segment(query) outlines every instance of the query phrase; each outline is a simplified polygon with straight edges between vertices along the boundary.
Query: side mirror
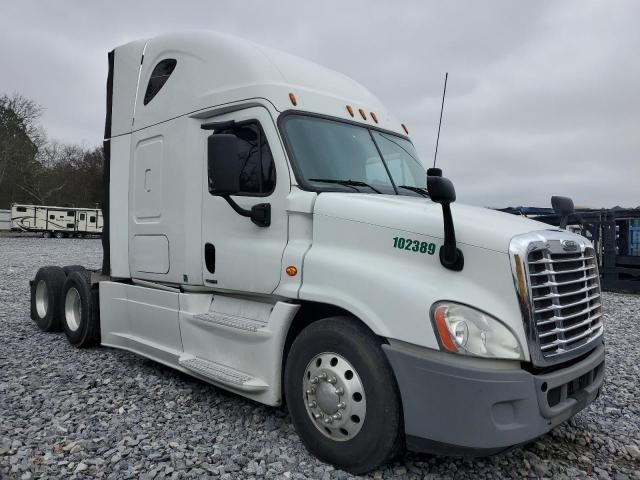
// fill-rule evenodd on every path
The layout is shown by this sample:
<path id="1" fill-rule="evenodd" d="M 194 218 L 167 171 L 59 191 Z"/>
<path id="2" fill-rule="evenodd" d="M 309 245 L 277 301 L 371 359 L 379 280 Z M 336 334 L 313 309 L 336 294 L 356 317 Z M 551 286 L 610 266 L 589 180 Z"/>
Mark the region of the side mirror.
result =
<path id="1" fill-rule="evenodd" d="M 556 196 L 552 196 L 551 201 L 552 207 L 556 214 L 563 216 L 572 214 L 574 211 L 574 204 L 571 198 L 567 197 Z"/>
<path id="2" fill-rule="evenodd" d="M 433 176 L 429 175 L 427 178 L 427 189 L 431 200 L 437 203 L 453 203 L 456 199 L 456 194 L 454 185 L 449 179 L 439 176 Z"/>
<path id="3" fill-rule="evenodd" d="M 215 134 L 208 137 L 208 168 L 209 188 L 210 194 L 223 196 L 236 194 L 240 189 L 239 181 L 241 170 L 241 166 L 238 160 L 238 150 L 237 139 L 235 135 L 227 134 Z"/>
<path id="4" fill-rule="evenodd" d="M 552 207 L 554 211 L 560 218 L 560 224 L 559 226 L 561 229 L 565 229 L 567 225 L 569 216 L 573 214 L 575 210 L 573 201 L 570 197 L 552 196 L 551 201 Z"/>
<path id="5" fill-rule="evenodd" d="M 456 200 L 455 188 L 450 180 L 442 176 L 442 171 L 438 168 L 430 168 L 427 172 L 427 187 L 428 193 L 432 201 L 440 204 L 442 208 L 444 228 L 444 243 L 439 252 L 441 264 L 446 268 L 453 271 L 462 271 L 464 264 L 464 257 L 462 251 L 457 247 L 454 224 L 450 207 L 450 204 Z"/>
<path id="6" fill-rule="evenodd" d="M 236 135 L 228 134 L 214 134 L 208 137 L 208 148 L 207 152 L 209 191 L 212 195 L 223 197 L 237 214 L 250 218 L 255 225 L 262 227 L 269 227 L 271 218 L 271 206 L 267 203 L 256 204 L 249 210 L 245 209 L 235 202 L 231 196 L 240 192 L 240 175 L 243 168 L 238 160 L 238 147 Z"/>

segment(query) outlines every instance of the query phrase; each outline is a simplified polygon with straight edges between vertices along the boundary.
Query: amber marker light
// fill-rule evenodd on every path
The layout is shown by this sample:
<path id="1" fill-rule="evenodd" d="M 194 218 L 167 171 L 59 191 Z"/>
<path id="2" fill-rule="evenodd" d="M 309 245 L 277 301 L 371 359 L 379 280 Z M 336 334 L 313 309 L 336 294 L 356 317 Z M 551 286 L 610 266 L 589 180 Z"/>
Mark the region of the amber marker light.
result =
<path id="1" fill-rule="evenodd" d="M 405 124 L 401 124 L 402 127 L 406 134 L 408 135 L 409 133 L 408 129 Z"/>
<path id="2" fill-rule="evenodd" d="M 294 266 L 287 266 L 285 270 L 287 274 L 288 275 L 292 277 L 297 275 L 297 268 Z"/>
<path id="3" fill-rule="evenodd" d="M 351 117 L 354 117 L 354 112 L 351 106 L 349 105 L 347 105 L 346 108 Z"/>
<path id="4" fill-rule="evenodd" d="M 371 117 L 377 125 L 378 121 L 377 116 L 374 112 L 370 112 Z"/>
<path id="5" fill-rule="evenodd" d="M 525 277 L 524 273 L 521 259 L 519 255 L 515 255 L 514 261 L 515 265 L 517 285 L 517 289 L 519 294 L 522 301 L 528 304 L 528 296 Z"/>
<path id="6" fill-rule="evenodd" d="M 434 313 L 434 317 L 435 323 L 442 346 L 447 350 L 455 353 L 459 351 L 452 339 L 448 328 L 447 328 L 445 315 L 446 317 L 447 307 L 445 306 L 440 306 L 435 309 Z"/>
<path id="7" fill-rule="evenodd" d="M 289 98 L 293 106 L 297 106 L 297 100 L 295 95 L 293 94 L 295 93 L 289 93 Z"/>
<path id="8" fill-rule="evenodd" d="M 360 114 L 364 121 L 365 119 L 366 121 L 366 114 L 362 108 L 360 108 L 359 111 Z"/>

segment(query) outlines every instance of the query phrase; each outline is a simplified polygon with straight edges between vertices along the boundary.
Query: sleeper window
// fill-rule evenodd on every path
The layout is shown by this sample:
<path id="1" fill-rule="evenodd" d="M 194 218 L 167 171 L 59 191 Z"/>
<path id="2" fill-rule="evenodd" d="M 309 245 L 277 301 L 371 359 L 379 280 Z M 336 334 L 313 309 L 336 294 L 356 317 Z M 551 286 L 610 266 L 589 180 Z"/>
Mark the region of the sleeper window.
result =
<path id="1" fill-rule="evenodd" d="M 147 105 L 156 95 L 159 92 L 175 69 L 177 62 L 175 59 L 166 59 L 159 62 L 154 68 L 151 74 L 144 98 L 144 105 Z"/>
<path id="2" fill-rule="evenodd" d="M 275 167 L 272 155 L 264 133 L 257 121 L 238 125 L 215 133 L 233 134 L 237 138 L 238 154 L 236 161 L 240 162 L 242 166 L 240 177 L 240 188 L 239 195 L 252 196 L 266 196 L 273 192 L 275 185 Z M 210 188 L 216 180 L 210 177 Z"/>

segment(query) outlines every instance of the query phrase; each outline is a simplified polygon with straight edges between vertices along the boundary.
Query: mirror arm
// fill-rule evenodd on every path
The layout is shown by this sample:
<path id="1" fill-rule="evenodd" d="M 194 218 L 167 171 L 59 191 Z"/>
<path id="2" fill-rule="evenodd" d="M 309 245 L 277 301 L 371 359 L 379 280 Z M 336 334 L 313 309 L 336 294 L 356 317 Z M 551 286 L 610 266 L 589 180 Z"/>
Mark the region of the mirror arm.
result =
<path id="1" fill-rule="evenodd" d="M 222 196 L 232 208 L 235 212 L 242 216 L 247 217 L 251 217 L 251 211 L 243 208 L 238 204 L 235 201 L 230 195 L 224 195 Z"/>
<path id="2" fill-rule="evenodd" d="M 245 217 L 250 218 L 253 223 L 261 227 L 269 227 L 271 218 L 271 205 L 267 203 L 256 204 L 249 210 L 243 208 L 238 204 L 235 201 L 230 195 L 222 195 L 222 196 L 237 214 Z"/>
<path id="3" fill-rule="evenodd" d="M 441 247 L 439 253 L 441 264 L 446 268 L 455 271 L 462 271 L 464 264 L 464 259 L 462 251 L 456 246 L 455 230 L 449 203 L 444 202 L 440 205 L 442 206 L 444 229 L 444 243 Z"/>

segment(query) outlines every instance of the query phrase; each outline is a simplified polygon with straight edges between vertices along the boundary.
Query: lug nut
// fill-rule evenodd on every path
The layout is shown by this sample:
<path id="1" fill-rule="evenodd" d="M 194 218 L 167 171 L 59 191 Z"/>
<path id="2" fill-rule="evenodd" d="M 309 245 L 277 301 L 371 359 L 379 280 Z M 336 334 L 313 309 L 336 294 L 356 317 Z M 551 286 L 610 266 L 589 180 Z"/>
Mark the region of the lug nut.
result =
<path id="1" fill-rule="evenodd" d="M 327 424 L 329 424 L 333 423 L 333 418 L 330 416 L 328 416 L 324 418 L 324 422 Z"/>
<path id="2" fill-rule="evenodd" d="M 322 380 L 328 379 L 327 378 L 327 374 L 324 372 L 323 372 L 317 377 Z"/>
<path id="3" fill-rule="evenodd" d="M 344 402 L 340 402 L 337 404 L 337 408 L 340 409 L 345 409 L 346 405 Z"/>
<path id="4" fill-rule="evenodd" d="M 310 381 L 310 383 L 315 385 L 316 384 L 319 382 L 319 378 L 317 376 L 313 378 Z"/>
<path id="5" fill-rule="evenodd" d="M 338 412 L 334 414 L 332 418 L 335 420 L 338 420 L 342 418 L 342 414 L 339 412 Z"/>
<path id="6" fill-rule="evenodd" d="M 328 382 L 331 384 L 336 384 L 337 382 L 337 378 L 335 376 L 330 378 L 329 377 Z"/>
<path id="7" fill-rule="evenodd" d="M 312 401 L 308 403 L 308 406 L 311 408 L 315 408 L 317 405 L 318 404 L 314 401 Z"/>
<path id="8" fill-rule="evenodd" d="M 313 414 L 313 415 L 316 420 L 321 418 L 322 416 L 321 414 L 317 413 Z"/>
<path id="9" fill-rule="evenodd" d="M 315 388 L 309 388 L 311 389 L 307 389 L 306 392 L 307 395 L 311 395 L 315 393 Z"/>
<path id="10" fill-rule="evenodd" d="M 335 394 L 342 395 L 344 393 L 344 389 L 342 387 L 338 387 L 339 388 L 336 388 L 335 392 L 337 393 Z"/>

